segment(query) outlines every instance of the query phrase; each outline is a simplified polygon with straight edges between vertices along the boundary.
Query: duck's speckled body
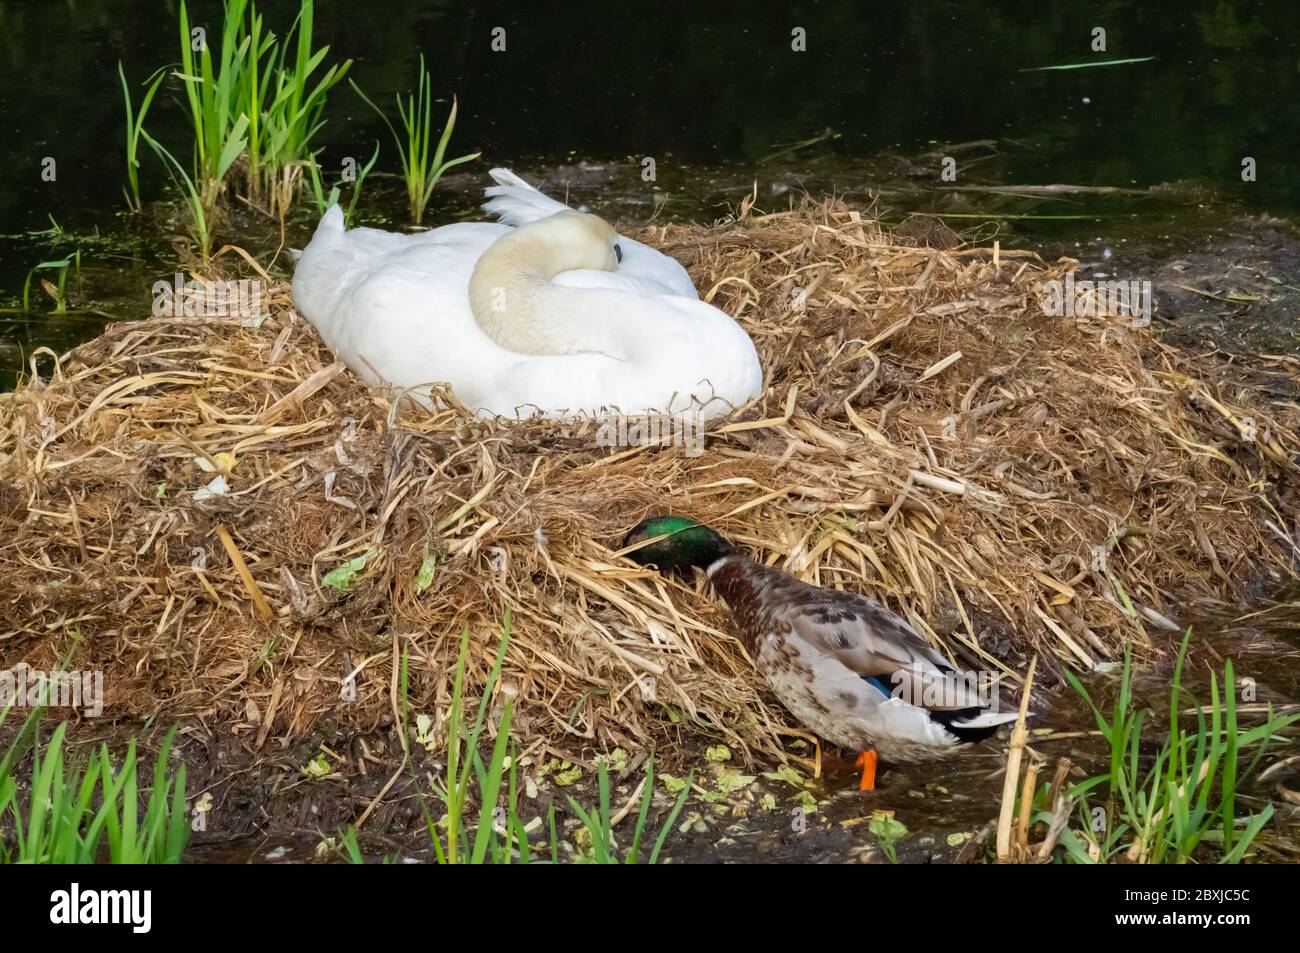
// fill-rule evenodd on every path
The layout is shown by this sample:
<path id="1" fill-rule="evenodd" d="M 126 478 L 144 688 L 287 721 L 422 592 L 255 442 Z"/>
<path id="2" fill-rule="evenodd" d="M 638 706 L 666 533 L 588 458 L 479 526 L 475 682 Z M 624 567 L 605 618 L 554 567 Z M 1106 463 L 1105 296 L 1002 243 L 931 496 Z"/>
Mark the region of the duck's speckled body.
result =
<path id="1" fill-rule="evenodd" d="M 1015 714 L 997 712 L 974 681 L 936 651 L 902 618 L 866 595 L 811 586 L 782 571 L 756 563 L 706 527 L 685 518 L 661 517 L 643 521 L 628 535 L 628 545 L 662 536 L 666 537 L 628 554 L 636 561 L 670 571 L 696 566 L 705 569 L 716 591 L 726 602 L 755 665 L 777 697 L 799 722 L 833 744 L 860 750 L 876 749 L 884 759 L 909 763 L 948 757 L 962 745 L 991 735 L 999 725 L 1015 720 Z"/>

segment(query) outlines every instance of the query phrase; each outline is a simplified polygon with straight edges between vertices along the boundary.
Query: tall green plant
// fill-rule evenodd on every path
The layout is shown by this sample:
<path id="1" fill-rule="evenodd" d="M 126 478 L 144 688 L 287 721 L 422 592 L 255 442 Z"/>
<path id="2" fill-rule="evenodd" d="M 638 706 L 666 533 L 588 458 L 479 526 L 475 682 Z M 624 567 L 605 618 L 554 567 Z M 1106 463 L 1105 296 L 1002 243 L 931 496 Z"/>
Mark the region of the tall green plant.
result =
<path id="1" fill-rule="evenodd" d="M 447 823 L 445 842 L 425 805 L 425 820 L 438 860 L 443 863 L 484 863 L 490 847 L 497 847 L 493 859 L 498 859 L 510 846 L 497 844 L 493 828 L 493 817 L 504 773 L 513 707 L 512 699 L 505 703 L 489 762 L 485 766 L 479 753 L 478 743 L 484 729 L 488 706 L 502 667 L 510 637 L 511 613 L 507 610 L 497 654 L 485 685 L 472 724 L 465 724 L 463 707 L 463 686 L 468 646 L 468 629 L 463 630 L 453 685 L 453 697 L 448 714 L 446 767 L 444 776 L 434 790 L 446 807 Z M 471 791 L 470 778 L 471 770 L 479 783 L 479 810 L 472 840 L 466 825 L 466 811 Z"/>
<path id="2" fill-rule="evenodd" d="M 590 836 L 593 862 L 600 864 L 619 864 L 634 865 L 639 863 L 649 810 L 653 796 L 654 775 L 653 756 L 647 758 L 646 773 L 636 821 L 632 832 L 630 844 L 621 858 L 614 838 L 610 801 L 610 785 L 606 765 L 602 761 L 598 768 L 598 803 L 593 810 L 584 810 L 572 797 L 568 798 L 569 806 L 579 818 Z M 648 863 L 655 864 L 689 796 L 694 776 L 692 771 L 663 825 L 648 856 Z M 552 836 L 554 839 L 554 826 L 552 822 Z"/>
<path id="3" fill-rule="evenodd" d="M 204 33 L 193 33 L 186 5 L 182 0 L 179 10 L 179 33 L 182 71 L 177 74 L 184 84 L 195 138 L 194 167 L 190 178 L 207 218 L 211 219 L 229 169 L 246 148 L 249 118 L 245 110 L 244 87 L 247 82 L 251 43 L 242 17 L 248 0 L 227 0 L 220 38 L 219 56 L 215 63 Z"/>
<path id="4" fill-rule="evenodd" d="M 316 50 L 312 49 L 314 8 L 311 0 L 302 0 L 298 16 L 285 41 L 280 47 L 273 77 L 263 77 L 263 86 L 268 87 L 273 78 L 274 88 L 261 119 L 259 132 L 250 143 L 250 170 L 254 186 L 266 194 L 275 213 L 284 214 L 298 191 L 301 167 L 311 161 L 311 142 L 323 124 L 323 113 L 328 91 L 344 78 L 351 65 L 351 60 L 329 66 L 313 85 L 311 79 L 329 52 L 328 45 Z M 296 34 L 293 61 L 288 60 L 289 40 Z"/>
<path id="5" fill-rule="evenodd" d="M 255 204 L 264 203 L 271 214 L 283 217 L 302 187 L 302 168 L 310 161 L 312 140 L 323 124 L 323 114 L 328 91 L 345 77 L 352 61 L 322 67 L 330 48 L 313 49 L 314 7 L 312 0 L 300 0 L 299 12 L 283 39 L 266 29 L 262 17 L 250 0 L 225 0 L 217 57 L 193 32 L 185 3 L 180 8 L 181 73 L 195 136 L 195 158 L 192 178 L 210 220 L 232 167 L 242 155 L 244 194 Z"/>
<path id="6" fill-rule="evenodd" d="M 142 131 L 142 136 L 164 164 L 177 187 L 181 190 L 191 218 L 192 236 L 203 259 L 210 257 L 213 240 L 213 230 L 212 223 L 214 212 L 208 208 L 202 189 L 184 169 L 170 152 L 147 133 Z"/>
<path id="7" fill-rule="evenodd" d="M 147 82 L 147 88 L 137 111 L 133 109 L 132 97 L 123 69 L 120 59 L 117 66 L 124 99 L 126 136 L 125 146 L 128 182 L 128 186 L 123 189 L 129 209 L 133 212 L 139 213 L 142 209 L 139 187 L 139 169 L 138 148 L 144 121 L 156 93 L 165 77 L 165 70 L 160 69 Z"/>
<path id="8" fill-rule="evenodd" d="M 441 176 L 454 166 L 476 159 L 479 152 L 447 160 L 445 156 L 454 128 L 457 112 L 455 96 L 436 146 L 432 146 L 433 106 L 432 80 L 421 53 L 416 94 L 408 94 L 404 102 L 400 95 L 395 96 L 403 132 L 401 136 L 386 114 L 350 79 L 353 89 L 379 115 L 392 134 L 399 153 L 408 200 L 408 207 L 413 223 L 420 224 L 432 193 Z"/>

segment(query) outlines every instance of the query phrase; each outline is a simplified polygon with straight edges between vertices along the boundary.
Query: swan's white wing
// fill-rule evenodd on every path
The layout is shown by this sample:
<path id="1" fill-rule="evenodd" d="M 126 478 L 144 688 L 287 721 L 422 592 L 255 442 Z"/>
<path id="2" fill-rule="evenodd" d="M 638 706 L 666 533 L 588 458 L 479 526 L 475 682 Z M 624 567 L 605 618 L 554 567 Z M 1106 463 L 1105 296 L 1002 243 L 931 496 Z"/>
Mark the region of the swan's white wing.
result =
<path id="1" fill-rule="evenodd" d="M 327 213 L 294 269 L 293 294 L 298 311 L 315 325 L 326 344 L 335 349 L 352 370 L 367 381 L 404 387 L 453 380 L 467 402 L 483 393 L 498 367 L 513 357 L 484 335 L 469 310 L 467 288 L 469 276 L 481 253 L 509 229 L 494 223 L 457 223 L 412 236 L 363 228 L 344 231 L 341 213 L 336 208 Z"/>
<path id="2" fill-rule="evenodd" d="M 591 414 L 606 409 L 636 415 L 651 409 L 666 413 L 684 413 L 698 408 L 702 419 L 728 413 L 762 391 L 762 370 L 753 344 L 743 329 L 725 313 L 692 297 L 668 295 L 643 296 L 618 289 L 590 288 L 574 297 L 574 307 L 593 314 L 617 316 L 621 329 L 618 334 L 626 360 L 589 355 L 522 359 L 501 375 L 494 392 L 513 395 L 544 394 L 553 407 Z"/>
<path id="3" fill-rule="evenodd" d="M 681 291 L 650 276 L 620 269 L 612 272 L 585 269 L 562 272 L 551 278 L 552 283 L 566 287 L 590 289 L 606 289 L 626 292 L 644 297 L 673 296 L 684 296 Z"/>
<path id="4" fill-rule="evenodd" d="M 292 283 L 294 300 L 298 310 L 318 327 L 328 344 L 334 324 L 359 323 L 354 315 L 363 314 L 342 307 L 343 299 L 354 292 L 377 272 L 419 247 L 442 246 L 468 256 L 468 264 L 442 259 L 442 271 L 434 271 L 435 287 L 408 282 L 408 290 L 429 294 L 466 295 L 464 289 L 474 262 L 487 247 L 510 229 L 495 223 L 457 223 L 413 235 L 362 227 L 345 230 L 343 212 L 335 204 L 323 216 L 312 239 L 304 249 L 296 264 Z"/>
<path id="5" fill-rule="evenodd" d="M 489 199 L 482 207 L 487 212 L 498 217 L 501 222 L 509 226 L 516 227 L 567 210 L 568 206 L 546 195 L 505 168 L 494 168 L 488 173 L 497 184 L 484 190 Z"/>
<path id="6" fill-rule="evenodd" d="M 619 241 L 623 257 L 614 278 L 597 276 L 609 274 L 601 272 L 569 272 L 556 279 L 557 283 L 575 287 L 603 287 L 643 294 L 667 294 L 698 297 L 698 293 L 685 269 L 674 259 L 644 244 L 621 235 Z M 519 226 L 567 210 L 568 206 L 546 195 L 507 169 L 498 168 L 490 171 L 490 175 L 497 184 L 486 189 L 485 194 L 490 198 L 482 207 L 508 226 Z"/>
<path id="7" fill-rule="evenodd" d="M 518 357 L 493 342 L 476 323 L 468 304 L 467 281 L 475 262 L 492 240 L 491 236 L 462 231 L 461 241 L 413 242 L 400 251 L 385 255 L 347 288 L 338 300 L 336 322 L 316 322 L 326 342 L 337 350 L 352 370 L 369 381 L 408 389 L 439 382 L 452 382 L 457 398 L 471 409 L 481 407 L 492 397 L 499 368 Z"/>

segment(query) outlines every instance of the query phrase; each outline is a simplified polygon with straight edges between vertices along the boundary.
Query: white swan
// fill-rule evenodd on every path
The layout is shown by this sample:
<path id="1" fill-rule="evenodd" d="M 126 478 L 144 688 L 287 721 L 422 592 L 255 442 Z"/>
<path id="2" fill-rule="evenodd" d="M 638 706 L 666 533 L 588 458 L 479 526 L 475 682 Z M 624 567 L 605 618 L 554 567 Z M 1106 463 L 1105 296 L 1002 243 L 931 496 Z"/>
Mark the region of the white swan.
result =
<path id="1" fill-rule="evenodd" d="M 426 398 L 429 383 L 446 382 L 463 405 L 476 412 L 510 417 L 699 412 L 704 419 L 729 412 L 761 391 L 762 373 L 752 341 L 727 314 L 701 301 L 681 264 L 647 246 L 620 236 L 599 217 L 568 209 L 505 170 L 494 169 L 485 207 L 504 223 L 457 223 L 412 236 L 359 227 L 345 232 L 339 207 L 329 208 L 298 262 L 292 283 L 295 304 L 353 371 L 371 383 L 384 383 Z"/>

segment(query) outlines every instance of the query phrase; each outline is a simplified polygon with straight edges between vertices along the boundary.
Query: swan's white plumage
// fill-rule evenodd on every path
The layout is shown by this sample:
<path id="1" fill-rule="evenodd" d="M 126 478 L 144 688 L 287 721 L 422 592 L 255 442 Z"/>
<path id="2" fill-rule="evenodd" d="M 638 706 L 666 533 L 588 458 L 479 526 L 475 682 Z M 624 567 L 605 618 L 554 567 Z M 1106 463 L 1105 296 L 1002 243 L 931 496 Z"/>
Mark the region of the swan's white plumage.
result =
<path id="1" fill-rule="evenodd" d="M 505 225 L 517 227 L 567 209 L 566 205 L 546 195 L 507 169 L 495 168 L 488 173 L 497 184 L 484 189 L 489 199 L 483 206 L 484 210 L 495 216 Z"/>
<path id="2" fill-rule="evenodd" d="M 508 223 L 456 223 L 411 236 L 365 228 L 345 230 L 341 209 L 329 208 L 298 262 L 293 281 L 294 303 L 353 370 L 368 381 L 408 389 L 439 382 L 450 383 L 458 400 L 471 410 L 505 416 L 573 416 L 605 413 L 682 412 L 701 405 L 704 418 L 724 413 L 760 392 L 763 378 L 751 340 L 727 315 L 701 301 L 681 264 L 645 245 L 619 237 L 623 258 L 616 271 L 576 269 L 554 275 L 545 290 L 548 298 L 577 314 L 609 323 L 617 332 L 622 361 L 596 353 L 528 355 L 505 349 L 482 330 L 469 307 L 468 279 L 482 254 L 513 227 Z M 565 208 L 505 170 L 494 170 L 487 208 L 507 222 L 534 228 Z"/>

